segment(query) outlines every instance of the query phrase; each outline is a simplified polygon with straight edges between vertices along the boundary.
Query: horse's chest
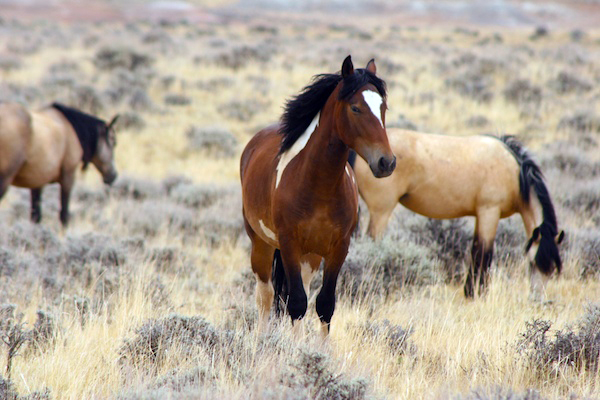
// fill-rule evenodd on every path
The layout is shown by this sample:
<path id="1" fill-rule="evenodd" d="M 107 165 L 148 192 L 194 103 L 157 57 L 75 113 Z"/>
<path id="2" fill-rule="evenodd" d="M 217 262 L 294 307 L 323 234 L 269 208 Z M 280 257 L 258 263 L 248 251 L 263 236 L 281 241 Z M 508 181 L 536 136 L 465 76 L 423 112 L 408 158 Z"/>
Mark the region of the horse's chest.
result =
<path id="1" fill-rule="evenodd" d="M 343 231 L 342 227 L 328 216 L 324 215 L 317 215 L 312 218 L 305 220 L 298 224 L 296 234 L 305 251 L 312 251 L 320 254 L 327 253 L 329 249 L 333 244 L 338 242 L 343 235 Z"/>

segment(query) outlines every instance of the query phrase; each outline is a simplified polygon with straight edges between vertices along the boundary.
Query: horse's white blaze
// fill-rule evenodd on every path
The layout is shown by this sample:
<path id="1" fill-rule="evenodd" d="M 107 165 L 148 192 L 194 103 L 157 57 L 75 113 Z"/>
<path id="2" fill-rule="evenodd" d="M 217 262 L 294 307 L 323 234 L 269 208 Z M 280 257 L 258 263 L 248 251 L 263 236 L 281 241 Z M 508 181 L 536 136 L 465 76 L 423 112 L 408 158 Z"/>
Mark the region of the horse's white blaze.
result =
<path id="1" fill-rule="evenodd" d="M 277 241 L 275 233 L 266 226 L 262 220 L 259 220 L 259 223 L 260 227 L 266 236 L 270 239 L 274 241 Z"/>
<path id="2" fill-rule="evenodd" d="M 381 111 L 381 106 L 383 102 L 383 99 L 380 94 L 370 90 L 364 90 L 363 93 L 363 97 L 371 110 L 372 113 L 376 116 L 380 123 L 383 128 L 383 126 Z"/>
<path id="3" fill-rule="evenodd" d="M 312 134 L 315 130 L 317 128 L 320 116 L 320 111 L 314 118 L 308 127 L 296 141 L 292 146 L 292 147 L 282 154 L 276 169 L 277 173 L 276 180 L 276 188 L 277 188 L 284 170 L 292 159 L 305 147 L 309 140 Z"/>

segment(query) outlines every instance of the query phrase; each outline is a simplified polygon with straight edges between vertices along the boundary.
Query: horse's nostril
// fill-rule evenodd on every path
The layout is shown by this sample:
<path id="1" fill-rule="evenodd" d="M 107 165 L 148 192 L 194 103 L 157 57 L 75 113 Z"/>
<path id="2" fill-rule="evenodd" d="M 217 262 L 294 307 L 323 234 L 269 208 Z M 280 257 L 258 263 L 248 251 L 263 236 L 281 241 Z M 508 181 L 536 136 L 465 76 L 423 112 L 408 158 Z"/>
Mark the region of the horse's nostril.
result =
<path id="1" fill-rule="evenodd" d="M 387 163 L 384 157 L 382 157 L 379 159 L 378 166 L 381 171 L 387 170 L 386 169 L 386 165 Z"/>
<path id="2" fill-rule="evenodd" d="M 394 170 L 396 166 L 396 158 L 394 155 L 393 160 L 390 165 L 390 170 Z"/>

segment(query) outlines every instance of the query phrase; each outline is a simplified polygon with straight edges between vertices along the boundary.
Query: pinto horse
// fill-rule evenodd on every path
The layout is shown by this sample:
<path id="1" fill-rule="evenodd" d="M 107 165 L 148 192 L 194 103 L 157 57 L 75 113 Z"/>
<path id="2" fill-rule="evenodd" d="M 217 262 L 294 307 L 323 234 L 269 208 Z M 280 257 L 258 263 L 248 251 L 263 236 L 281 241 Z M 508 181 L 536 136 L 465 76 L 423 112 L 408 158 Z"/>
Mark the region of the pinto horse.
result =
<path id="1" fill-rule="evenodd" d="M 240 171 L 242 187 L 243 216 L 247 233 L 252 243 L 251 263 L 256 279 L 256 299 L 260 317 L 259 330 L 265 330 L 276 290 L 278 298 L 282 293 L 282 284 L 273 288 L 272 276 L 283 276 L 288 296 L 284 299 L 293 324 L 305 315 L 307 308 L 307 293 L 311 279 L 324 258 L 323 284 L 316 300 L 316 310 L 321 322 L 323 335 L 327 335 L 335 306 L 335 291 L 338 274 L 346 257 L 352 233 L 357 222 L 358 194 L 354 175 L 347 162 L 350 147 L 367 160 L 374 177 L 390 176 L 395 167 L 395 157 L 390 148 L 385 130 L 386 92 L 384 81 L 377 77 L 375 64 L 372 59 L 365 69 L 354 69 L 350 56 L 343 61 L 341 73 L 317 75 L 299 95 L 287 102 L 281 123 L 258 132 L 249 142 L 242 153 Z"/>
<path id="2" fill-rule="evenodd" d="M 395 206 L 399 203 L 410 210 L 430 218 L 448 219 L 474 215 L 476 219 L 472 251 L 472 262 L 465 281 L 464 292 L 466 297 L 473 297 L 477 291 L 482 292 L 486 285 L 493 254 L 493 244 L 499 220 L 517 213 L 521 215 L 528 239 L 526 250 L 530 262 L 531 294 L 534 299 L 541 299 L 548 278 L 555 269 L 560 273 L 561 261 L 557 245 L 563 238 L 565 232 L 558 233 L 554 208 L 540 169 L 523 146 L 514 137 L 474 136 L 459 137 L 390 129 L 388 133 L 391 146 L 397 157 L 398 168 L 390 177 L 378 181 L 369 176 L 366 162 L 357 157 L 354 165 L 359 191 L 369 209 L 370 217 L 367 233 L 374 238 L 381 235 Z"/>
<path id="3" fill-rule="evenodd" d="M 57 182 L 61 184 L 61 203 L 60 220 L 64 227 L 68 224 L 69 214 L 69 198 L 74 183 L 76 169 L 82 161 L 84 169 L 91 161 L 101 173 L 105 183 L 110 184 L 116 179 L 117 173 L 114 165 L 113 152 L 116 142 L 113 126 L 118 116 L 114 117 L 108 125 L 102 120 L 72 108 L 56 103 L 38 111 L 29 111 L 21 105 L 14 103 L 1 103 L 0 108 L 0 200 L 10 185 L 31 189 L 31 221 L 39 223 L 41 219 L 41 197 L 42 187 L 47 184 Z"/>

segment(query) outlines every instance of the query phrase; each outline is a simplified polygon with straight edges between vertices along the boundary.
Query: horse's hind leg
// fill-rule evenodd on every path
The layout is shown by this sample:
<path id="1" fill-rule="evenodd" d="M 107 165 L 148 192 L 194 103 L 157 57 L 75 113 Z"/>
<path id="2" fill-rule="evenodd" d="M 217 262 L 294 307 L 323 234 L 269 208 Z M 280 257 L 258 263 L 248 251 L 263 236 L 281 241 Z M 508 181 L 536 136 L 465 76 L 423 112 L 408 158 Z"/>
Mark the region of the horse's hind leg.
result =
<path id="1" fill-rule="evenodd" d="M 42 188 L 37 188 L 35 189 L 31 189 L 31 221 L 35 223 L 40 223 L 42 214 L 41 213 L 41 200 Z"/>
<path id="2" fill-rule="evenodd" d="M 269 316 L 274 297 L 274 291 L 271 279 L 271 272 L 274 253 L 275 249 L 253 234 L 252 240 L 251 261 L 252 269 L 255 275 L 256 281 L 256 289 L 255 294 L 259 317 L 258 332 L 266 332 L 268 325 Z"/>
<path id="3" fill-rule="evenodd" d="M 307 254 L 301 258 L 300 263 L 301 269 L 301 273 L 303 285 L 307 297 L 309 297 L 310 291 L 310 284 L 321 263 L 322 257 L 315 254 Z"/>
<path id="4" fill-rule="evenodd" d="M 493 209 L 478 210 L 477 215 L 471 255 L 472 260 L 465 283 L 464 289 L 464 293 L 467 298 L 472 298 L 478 293 L 482 295 L 486 287 L 490 268 L 493 256 L 493 244 L 500 216 L 499 210 Z"/>
<path id="5" fill-rule="evenodd" d="M 2 199 L 7 190 L 9 185 L 8 182 L 0 178 L 0 200 Z"/>
<path id="6" fill-rule="evenodd" d="M 69 208 L 70 196 L 74 181 L 75 171 L 68 173 L 63 176 L 60 183 L 61 187 L 61 205 L 60 218 L 62 225 L 66 228 L 68 224 L 70 215 L 69 214 Z"/>

